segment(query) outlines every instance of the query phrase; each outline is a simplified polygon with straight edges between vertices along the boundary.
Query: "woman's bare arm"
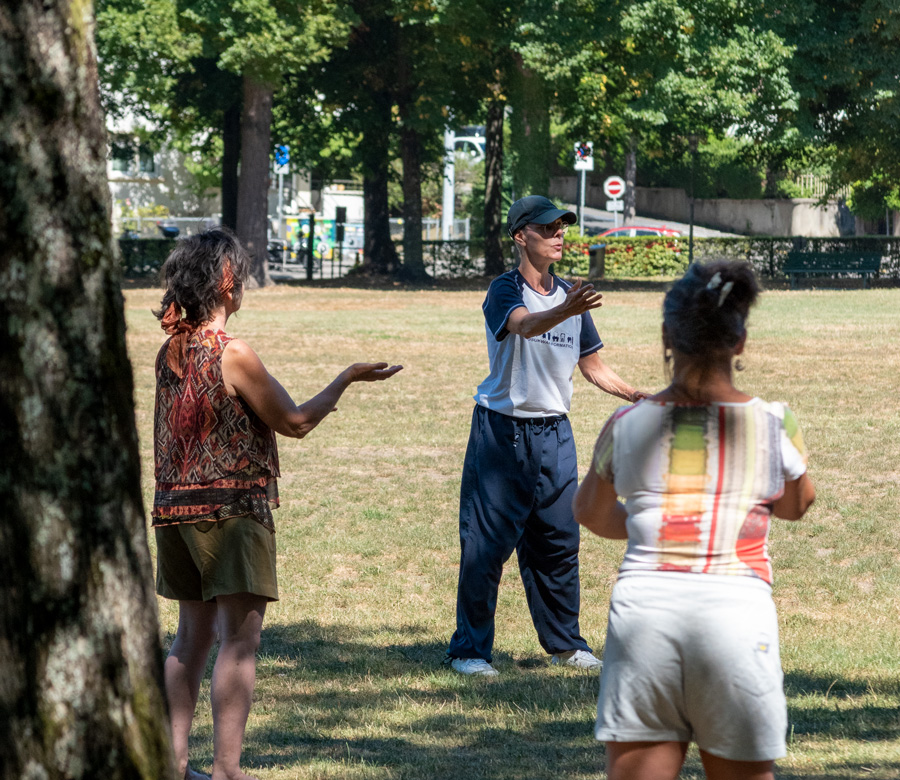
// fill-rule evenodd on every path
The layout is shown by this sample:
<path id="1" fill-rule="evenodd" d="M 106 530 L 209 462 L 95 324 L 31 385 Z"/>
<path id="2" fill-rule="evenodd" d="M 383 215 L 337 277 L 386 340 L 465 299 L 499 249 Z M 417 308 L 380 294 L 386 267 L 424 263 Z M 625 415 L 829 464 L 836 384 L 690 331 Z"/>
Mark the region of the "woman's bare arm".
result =
<path id="1" fill-rule="evenodd" d="M 343 393 L 352 383 L 362 381 L 380 381 L 389 378 L 401 370 L 403 366 L 390 366 L 386 363 L 359 363 L 351 365 L 343 371 L 323 390 L 304 403 L 297 405 L 284 388 L 267 370 L 258 356 L 246 343 L 234 338 L 225 348 L 222 361 L 223 378 L 230 394 L 240 396 L 267 425 L 282 435 L 295 438 L 303 438 L 321 422 L 327 415 L 336 409 L 337 402 Z"/>
<path id="2" fill-rule="evenodd" d="M 777 517 L 788 520 L 800 520 L 815 500 L 815 487 L 805 472 L 801 477 L 795 480 L 786 482 L 784 495 L 773 504 L 773 514 Z"/>
<path id="3" fill-rule="evenodd" d="M 626 523 L 627 512 L 623 504 L 618 499 L 615 487 L 597 474 L 592 467 L 577 490 L 573 502 L 573 513 L 577 522 L 596 535 L 612 539 L 627 539 Z"/>

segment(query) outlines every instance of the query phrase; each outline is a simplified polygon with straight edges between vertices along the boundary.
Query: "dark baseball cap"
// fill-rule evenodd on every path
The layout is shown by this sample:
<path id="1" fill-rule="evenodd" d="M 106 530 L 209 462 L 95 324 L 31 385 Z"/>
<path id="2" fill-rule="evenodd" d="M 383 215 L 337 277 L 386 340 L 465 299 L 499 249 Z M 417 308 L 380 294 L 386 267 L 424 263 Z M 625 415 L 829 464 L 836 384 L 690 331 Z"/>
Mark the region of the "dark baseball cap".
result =
<path id="1" fill-rule="evenodd" d="M 552 223 L 559 219 L 569 224 L 575 224 L 577 217 L 573 212 L 559 209 L 552 201 L 543 196 L 532 195 L 521 199 L 512 204 L 508 212 L 507 223 L 508 233 L 511 237 L 519 230 L 529 223 L 533 223 L 542 225 Z"/>

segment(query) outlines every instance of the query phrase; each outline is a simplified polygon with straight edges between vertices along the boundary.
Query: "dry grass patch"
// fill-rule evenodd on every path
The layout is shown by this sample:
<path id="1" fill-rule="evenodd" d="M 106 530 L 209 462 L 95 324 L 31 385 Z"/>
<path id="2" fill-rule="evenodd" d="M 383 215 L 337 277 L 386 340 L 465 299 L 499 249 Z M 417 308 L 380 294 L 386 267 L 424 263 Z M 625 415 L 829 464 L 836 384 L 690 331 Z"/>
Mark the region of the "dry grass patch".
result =
<path id="1" fill-rule="evenodd" d="M 229 331 L 249 342 L 298 401 L 316 392 L 349 362 L 362 359 L 403 363 L 407 368 L 386 385 L 353 387 L 336 413 L 302 442 L 280 440 L 282 509 L 276 515 L 282 600 L 268 611 L 260 658 L 258 690 L 246 741 L 247 766 L 263 780 L 306 778 L 434 779 L 597 778 L 602 774 L 603 751 L 590 737 L 597 687 L 595 677 L 548 667 L 530 624 L 514 559 L 508 565 L 501 585 L 496 648 L 501 677 L 493 681 L 461 679 L 439 665 L 454 622 L 458 546 L 457 509 L 459 482 L 475 387 L 487 372 L 481 291 L 282 287 L 250 293 Z M 775 522 L 771 540 L 792 728 L 789 756 L 778 764 L 780 778 L 899 778 L 900 772 L 900 405 L 895 394 L 900 367 L 900 290 L 769 291 L 752 316 L 742 389 L 794 407 L 806 436 L 819 499 L 802 523 Z M 664 385 L 659 333 L 662 292 L 612 291 L 596 316 L 605 360 L 630 381 L 649 390 Z M 145 496 L 152 491 L 153 359 L 164 338 L 149 310 L 160 302 L 158 290 L 130 290 L 126 295 L 129 352 L 133 361 Z M 623 544 L 589 537 L 582 544 L 583 634 L 601 651 L 608 602 Z M 591 388 L 577 375 L 572 417 L 583 470 L 600 426 L 620 402 Z M 200 768 L 211 766 L 209 701 L 201 704 L 194 746 Z M 160 601 L 163 633 L 170 638 L 177 621 L 173 605 Z M 702 777 L 695 750 L 682 776 Z"/>

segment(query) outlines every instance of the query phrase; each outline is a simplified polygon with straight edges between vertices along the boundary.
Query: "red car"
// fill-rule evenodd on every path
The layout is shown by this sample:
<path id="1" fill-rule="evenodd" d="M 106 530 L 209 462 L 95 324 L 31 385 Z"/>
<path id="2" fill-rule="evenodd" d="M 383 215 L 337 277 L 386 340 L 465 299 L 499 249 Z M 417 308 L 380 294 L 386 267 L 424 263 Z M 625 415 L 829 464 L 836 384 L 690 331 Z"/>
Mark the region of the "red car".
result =
<path id="1" fill-rule="evenodd" d="M 680 231 L 662 226 L 645 226 L 629 225 L 610 229 L 599 234 L 599 237 L 623 237 L 646 236 L 663 236 L 676 237 L 681 235 Z"/>

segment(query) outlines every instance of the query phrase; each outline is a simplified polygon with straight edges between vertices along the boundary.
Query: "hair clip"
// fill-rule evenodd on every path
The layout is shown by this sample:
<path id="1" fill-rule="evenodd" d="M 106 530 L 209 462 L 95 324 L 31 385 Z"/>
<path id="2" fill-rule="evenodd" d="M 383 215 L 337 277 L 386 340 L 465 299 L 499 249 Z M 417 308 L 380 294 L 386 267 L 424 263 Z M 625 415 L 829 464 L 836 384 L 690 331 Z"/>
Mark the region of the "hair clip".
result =
<path id="1" fill-rule="evenodd" d="M 720 293 L 717 305 L 717 308 L 722 306 L 724 301 L 734 286 L 734 281 L 729 281 L 724 284 Z"/>
<path id="2" fill-rule="evenodd" d="M 717 271 L 711 278 L 707 284 L 706 288 L 710 290 L 715 290 L 722 284 L 722 280 L 721 273 Z"/>

